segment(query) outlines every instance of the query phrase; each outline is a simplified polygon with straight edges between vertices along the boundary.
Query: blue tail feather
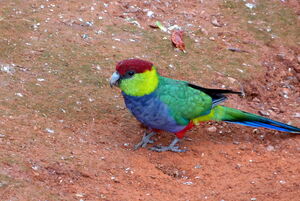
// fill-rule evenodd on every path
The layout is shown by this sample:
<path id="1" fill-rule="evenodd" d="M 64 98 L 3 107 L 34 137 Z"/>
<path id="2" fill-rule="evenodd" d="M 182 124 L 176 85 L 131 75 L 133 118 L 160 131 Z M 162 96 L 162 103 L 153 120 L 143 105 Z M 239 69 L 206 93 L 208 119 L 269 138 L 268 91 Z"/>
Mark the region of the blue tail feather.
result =
<path id="1" fill-rule="evenodd" d="M 280 131 L 294 133 L 299 133 L 300 135 L 300 128 L 299 128 L 292 126 L 279 122 L 269 119 L 263 117 L 259 117 L 261 118 L 253 121 L 253 120 L 234 121 L 226 121 L 228 122 L 243 125 L 253 127 L 262 127 L 270 129 L 272 129 Z"/>
<path id="2" fill-rule="evenodd" d="M 251 113 L 245 112 L 241 110 L 236 109 L 223 106 L 217 106 L 214 108 L 218 109 L 216 111 L 219 116 L 221 116 L 221 118 L 216 118 L 219 120 L 242 125 L 254 127 L 262 127 L 270 129 L 272 129 L 280 131 L 293 133 L 300 134 L 300 128 L 295 127 L 287 124 L 270 119 Z"/>

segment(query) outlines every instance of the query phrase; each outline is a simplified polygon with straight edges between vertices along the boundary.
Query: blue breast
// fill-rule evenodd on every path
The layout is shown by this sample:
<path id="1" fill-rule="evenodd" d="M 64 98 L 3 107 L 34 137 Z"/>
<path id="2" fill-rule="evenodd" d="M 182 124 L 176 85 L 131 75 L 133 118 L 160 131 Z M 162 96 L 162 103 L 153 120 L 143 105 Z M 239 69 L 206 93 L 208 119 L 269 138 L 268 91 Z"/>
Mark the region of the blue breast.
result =
<path id="1" fill-rule="evenodd" d="M 151 93 L 151 94 L 140 97 L 133 96 L 129 96 L 122 92 L 122 94 L 124 98 L 126 106 L 136 118 L 138 120 L 142 123 L 150 128 L 153 128 L 166 131 L 175 133 L 180 131 L 186 126 L 177 124 L 170 114 L 170 112 L 167 106 L 167 105 L 160 101 L 155 92 Z"/>

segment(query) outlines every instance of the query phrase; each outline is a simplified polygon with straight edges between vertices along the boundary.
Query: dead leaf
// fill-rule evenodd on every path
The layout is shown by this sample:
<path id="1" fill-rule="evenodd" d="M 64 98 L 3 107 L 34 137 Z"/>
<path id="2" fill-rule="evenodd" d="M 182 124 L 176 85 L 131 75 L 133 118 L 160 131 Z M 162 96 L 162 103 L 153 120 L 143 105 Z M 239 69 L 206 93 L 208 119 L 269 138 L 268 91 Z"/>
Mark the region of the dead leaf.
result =
<path id="1" fill-rule="evenodd" d="M 183 51 L 184 53 L 186 52 L 185 49 L 185 45 L 183 41 L 183 37 L 184 33 L 185 32 L 177 30 L 173 32 L 171 38 L 171 40 L 174 46 L 179 49 Z"/>

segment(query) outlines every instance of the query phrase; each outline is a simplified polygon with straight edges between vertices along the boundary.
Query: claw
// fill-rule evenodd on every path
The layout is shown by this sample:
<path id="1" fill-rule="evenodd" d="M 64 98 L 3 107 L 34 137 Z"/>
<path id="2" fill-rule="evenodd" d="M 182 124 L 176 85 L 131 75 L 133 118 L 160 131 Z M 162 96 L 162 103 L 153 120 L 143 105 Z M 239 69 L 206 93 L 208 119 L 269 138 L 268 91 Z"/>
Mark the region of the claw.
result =
<path id="1" fill-rule="evenodd" d="M 179 146 L 174 146 L 180 141 L 179 138 L 175 137 L 175 138 L 171 143 L 169 146 L 156 146 L 149 148 L 150 150 L 159 152 L 170 151 L 182 153 L 182 152 L 186 152 L 188 150 L 182 149 L 180 149 Z"/>
<path id="2" fill-rule="evenodd" d="M 148 145 L 146 144 L 153 143 L 154 143 L 154 141 L 150 139 L 150 138 L 156 134 L 155 132 L 152 132 L 148 134 L 146 133 L 145 133 L 142 139 L 139 143 L 134 146 L 134 150 L 136 150 L 141 147 L 145 147 Z"/>

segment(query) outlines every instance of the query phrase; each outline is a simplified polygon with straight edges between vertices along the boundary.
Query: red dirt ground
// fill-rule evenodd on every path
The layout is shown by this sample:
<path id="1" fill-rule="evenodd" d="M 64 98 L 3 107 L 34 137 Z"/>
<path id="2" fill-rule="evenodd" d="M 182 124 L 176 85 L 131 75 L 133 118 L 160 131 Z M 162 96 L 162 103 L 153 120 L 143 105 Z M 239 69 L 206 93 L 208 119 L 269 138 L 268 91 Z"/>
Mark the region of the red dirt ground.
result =
<path id="1" fill-rule="evenodd" d="M 133 147 L 142 137 L 144 130 L 125 108 L 119 90 L 109 88 L 108 80 L 117 61 L 131 57 L 142 58 L 153 61 L 163 75 L 177 79 L 188 80 L 203 86 L 218 88 L 222 87 L 238 90 L 244 89 L 245 97 L 231 96 L 225 105 L 259 114 L 300 127 L 300 40 L 299 36 L 300 4 L 297 0 L 268 0 L 246 1 L 232 0 L 216 1 L 195 0 L 161 1 L 103 1 L 93 0 L 85 1 L 31 0 L 25 1 L 5 0 L 0 2 L 0 162 L 0 200 L 10 201 L 37 200 L 116 200 L 178 200 L 182 201 L 205 200 L 219 201 L 240 200 L 300 200 L 300 136 L 262 129 L 256 129 L 224 123 L 208 122 L 190 130 L 179 146 L 190 150 L 185 153 L 156 153 L 144 148 L 134 151 Z M 185 32 L 186 54 L 172 48 L 170 34 L 148 27 L 158 20 L 167 27 L 178 24 Z M 174 137 L 168 133 L 163 133 L 155 138 L 157 144 L 168 144 Z M 238 48 L 247 52 L 230 52 L 229 47 Z M 245 3 L 254 3 L 255 8 L 247 8 Z"/>

